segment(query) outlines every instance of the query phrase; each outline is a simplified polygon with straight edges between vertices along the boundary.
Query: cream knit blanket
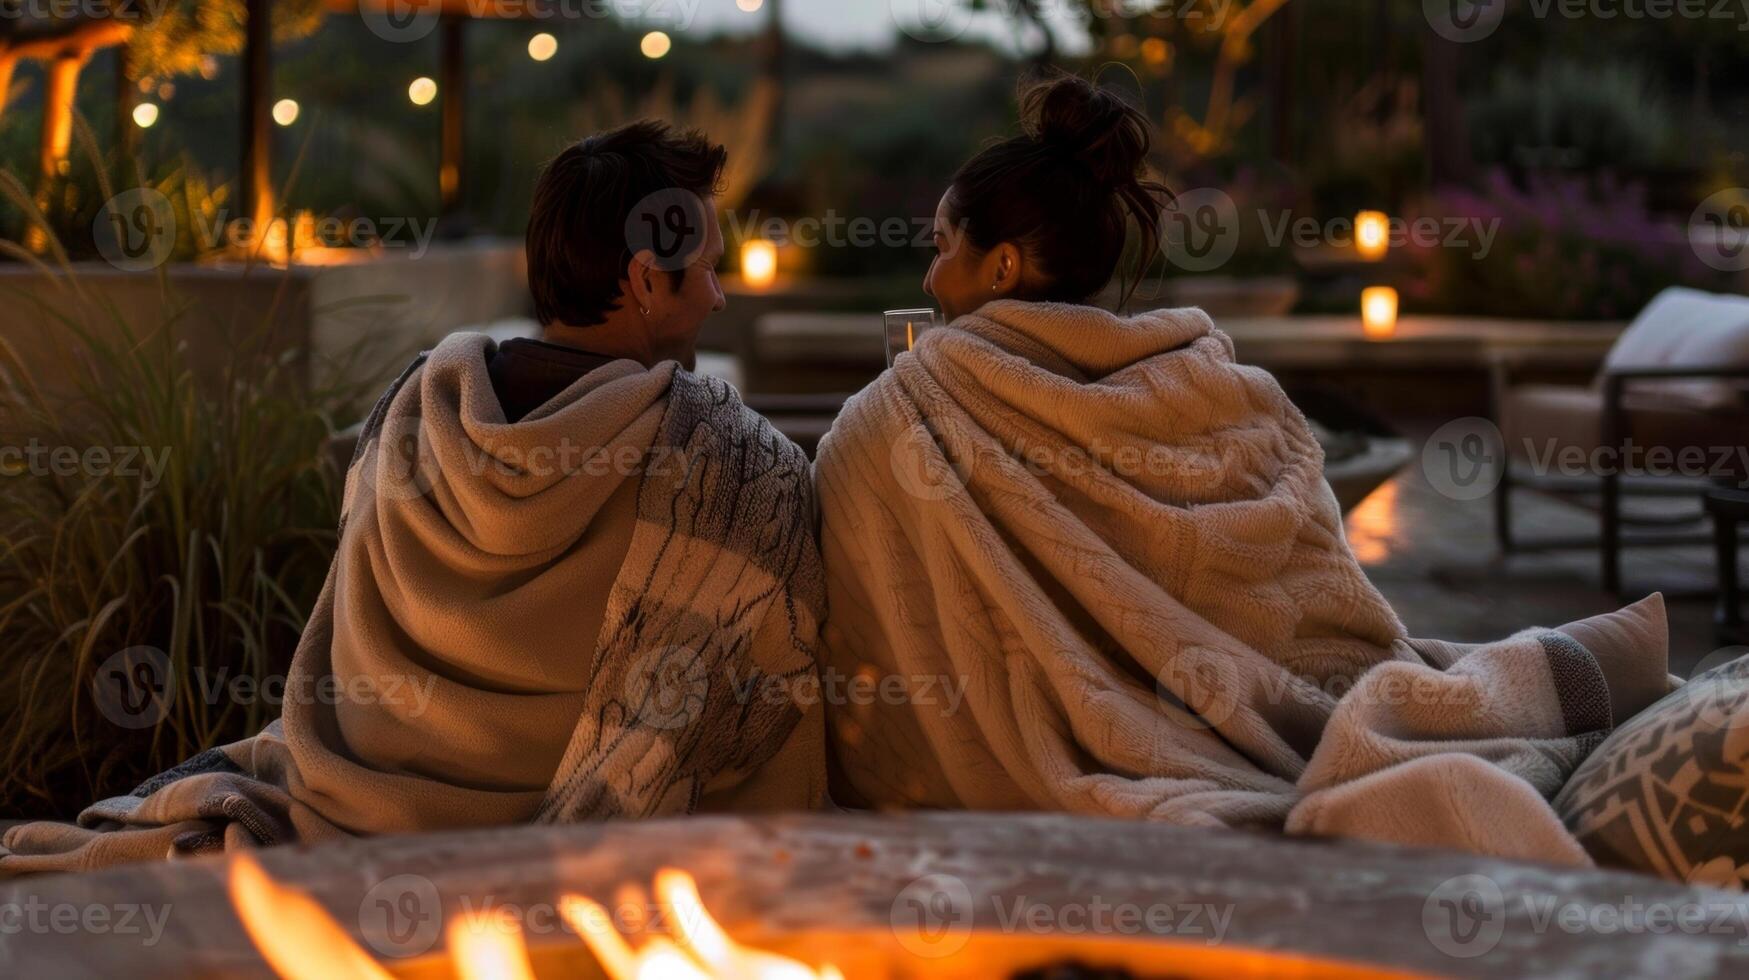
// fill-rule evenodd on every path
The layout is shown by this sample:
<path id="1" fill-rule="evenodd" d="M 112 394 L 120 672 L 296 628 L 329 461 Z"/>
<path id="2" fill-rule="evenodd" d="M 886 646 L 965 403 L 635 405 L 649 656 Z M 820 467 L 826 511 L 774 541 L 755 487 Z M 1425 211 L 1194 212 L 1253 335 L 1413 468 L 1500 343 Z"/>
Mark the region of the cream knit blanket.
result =
<path id="1" fill-rule="evenodd" d="M 1090 307 L 998 301 L 931 333 L 844 409 L 817 460 L 830 609 L 822 668 L 850 691 L 829 725 L 840 801 L 871 805 L 1059 810 L 1200 824 L 1284 828 L 1299 805 L 1297 829 L 1514 852 L 1528 835 L 1494 822 L 1480 796 L 1470 813 L 1488 828 L 1451 830 L 1414 811 L 1365 825 L 1366 803 L 1391 798 L 1401 767 L 1436 756 L 1435 772 L 1473 779 L 1472 761 L 1517 791 L 1530 778 L 1543 840 L 1570 840 L 1544 801 L 1609 726 L 1610 690 L 1596 656 L 1566 635 L 1537 631 L 1464 653 L 1462 674 L 1452 647 L 1415 645 L 1348 549 L 1336 501 L 1322 477 L 1322 454 L 1305 421 L 1267 372 L 1235 363 L 1232 344 L 1199 310 L 1160 311 L 1126 319 Z M 1624 700 L 1655 698 L 1664 684 L 1662 640 L 1645 654 L 1649 687 Z M 1382 774 L 1387 785 L 1335 807 L 1329 794 Z M 1411 811 L 1444 804 L 1424 794 Z M 1603 713 L 1570 709 L 1601 700 Z"/>
<path id="2" fill-rule="evenodd" d="M 124 797 L 102 801 L 81 814 L 78 827 L 38 822 L 7 831 L 0 875 L 84 868 L 234 847 L 515 823 L 815 806 L 825 791 L 822 713 L 817 700 L 782 696 L 812 678 L 823 599 L 810 474 L 805 454 L 745 407 L 727 385 L 663 364 L 650 371 L 624 360 L 596 370 L 526 419 L 507 425 L 487 374 L 488 338 L 456 334 L 408 371 L 374 411 L 349 476 L 339 552 L 292 664 L 282 719 L 254 738 L 203 754 Z"/>

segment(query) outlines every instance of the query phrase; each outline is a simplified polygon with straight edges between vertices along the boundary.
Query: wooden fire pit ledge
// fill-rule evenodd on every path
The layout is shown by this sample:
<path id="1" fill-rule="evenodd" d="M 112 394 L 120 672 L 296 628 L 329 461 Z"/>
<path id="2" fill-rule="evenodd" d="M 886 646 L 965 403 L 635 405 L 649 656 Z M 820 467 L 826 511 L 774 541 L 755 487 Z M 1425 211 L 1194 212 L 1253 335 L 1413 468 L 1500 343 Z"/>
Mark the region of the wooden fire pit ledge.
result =
<path id="1" fill-rule="evenodd" d="M 707 905 L 735 935 L 749 941 L 821 930 L 894 934 L 895 901 L 922 876 L 945 875 L 964 883 L 976 934 L 1003 931 L 1003 908 L 1168 907 L 1180 933 L 1160 940 L 1210 944 L 1215 926 L 1206 916 L 1189 922 L 1183 910 L 1196 905 L 1229 916 L 1220 945 L 1295 953 L 1423 974 L 1455 976 L 1591 977 L 1749 976 L 1749 903 L 1737 896 L 1619 873 L 1583 872 L 1345 842 L 1322 842 L 1047 815 L 827 815 L 823 814 L 526 828 L 357 841 L 311 849 L 283 848 L 260 857 L 271 874 L 311 893 L 357 938 L 366 896 L 426 880 L 446 916 L 486 906 L 550 907 L 559 892 L 580 890 L 610 905 L 625 883 L 648 884 L 657 868 L 674 865 L 694 874 Z M 0 887 L 0 977 L 269 977 L 245 936 L 223 889 L 224 862 L 216 859 L 12 882 Z M 160 942 L 106 928 L 54 927 L 54 906 L 110 909 L 112 923 L 126 905 L 169 910 Z M 1463 920 L 1456 937 L 1438 902 L 1463 900 L 1465 875 L 1482 875 L 1500 890 L 1472 894 L 1468 906 L 1483 917 Z M 1662 907 L 1662 934 L 1617 923 L 1613 911 Z M 578 943 L 574 935 L 552 928 L 528 937 L 535 950 Z M 36 907 L 40 928 L 3 910 Z"/>

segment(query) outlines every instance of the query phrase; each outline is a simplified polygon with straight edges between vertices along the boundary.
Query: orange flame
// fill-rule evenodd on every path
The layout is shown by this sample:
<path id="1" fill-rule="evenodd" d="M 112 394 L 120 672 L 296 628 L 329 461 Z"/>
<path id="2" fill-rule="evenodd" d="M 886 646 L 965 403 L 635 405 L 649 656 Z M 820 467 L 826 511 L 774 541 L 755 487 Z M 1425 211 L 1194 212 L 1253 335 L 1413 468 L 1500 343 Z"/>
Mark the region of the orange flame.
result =
<path id="1" fill-rule="evenodd" d="M 657 937 L 635 952 L 613 927 L 607 910 L 587 898 L 568 894 L 559 902 L 561 914 L 586 942 L 613 980 L 710 980 L 714 978 L 746 978 L 750 980 L 843 980 L 838 970 L 828 964 L 817 971 L 796 960 L 744 946 L 732 939 L 706 910 L 692 877 L 681 870 L 665 869 L 656 874 L 655 890 L 666 920 L 675 926 L 675 940 Z"/>
<path id="2" fill-rule="evenodd" d="M 475 913 L 466 915 L 454 922 L 447 931 L 448 946 L 461 980 L 535 980 L 523 936 L 512 918 L 505 914 Z"/>
<path id="3" fill-rule="evenodd" d="M 706 910 L 692 877 L 681 870 L 664 869 L 656 876 L 655 887 L 664 920 L 673 924 L 674 938 L 654 937 L 635 951 L 617 931 L 606 908 L 578 895 L 565 895 L 559 902 L 560 915 L 578 932 L 612 980 L 843 980 L 842 974 L 830 964 L 815 970 L 796 960 L 743 945 L 734 940 Z M 276 883 L 254 858 L 244 855 L 232 861 L 228 879 L 232 901 L 250 939 L 282 980 L 391 980 L 392 975 L 374 960 L 305 892 Z M 535 980 L 524 936 L 513 920 L 504 914 L 472 913 L 453 921 L 445 934 L 450 955 L 460 980 Z"/>
<path id="4" fill-rule="evenodd" d="M 351 940 L 318 903 L 301 891 L 276 884 L 255 859 L 244 854 L 230 863 L 229 886 L 233 903 L 253 943 L 282 980 L 392 980 L 391 975 Z"/>

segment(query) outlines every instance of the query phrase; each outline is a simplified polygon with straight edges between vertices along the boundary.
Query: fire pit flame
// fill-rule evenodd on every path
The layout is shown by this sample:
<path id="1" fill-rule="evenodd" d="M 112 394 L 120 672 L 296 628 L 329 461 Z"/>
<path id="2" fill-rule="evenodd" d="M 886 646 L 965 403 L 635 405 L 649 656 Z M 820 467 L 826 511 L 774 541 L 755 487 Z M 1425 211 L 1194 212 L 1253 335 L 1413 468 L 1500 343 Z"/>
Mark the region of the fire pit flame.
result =
<path id="1" fill-rule="evenodd" d="M 534 974 L 523 937 L 515 922 L 509 916 L 486 913 L 475 913 L 464 916 L 452 924 L 447 933 L 448 944 L 458 973 L 463 980 L 534 980 Z"/>
<path id="2" fill-rule="evenodd" d="M 230 863 L 229 886 L 233 904 L 250 937 L 265 960 L 283 980 L 392 980 L 392 976 L 355 943 L 321 906 L 303 892 L 277 884 L 254 858 L 244 855 Z"/>
<path id="3" fill-rule="evenodd" d="M 841 972 L 827 964 L 817 971 L 796 960 L 744 946 L 732 939 L 706 910 L 692 876 L 676 869 L 664 869 L 656 874 L 655 890 L 665 920 L 672 923 L 677 934 L 673 941 L 658 936 L 635 953 L 614 928 L 608 910 L 586 898 L 569 894 L 560 901 L 560 913 L 583 938 L 613 980 L 826 980 L 842 980 Z"/>
<path id="4" fill-rule="evenodd" d="M 734 940 L 706 910 L 693 877 L 680 870 L 664 869 L 656 875 L 655 890 L 663 920 L 671 924 L 674 937 L 657 936 L 634 950 L 615 927 L 608 910 L 587 898 L 569 893 L 559 900 L 559 913 L 583 939 L 611 980 L 844 980 L 841 972 L 828 964 L 815 969 L 788 957 L 746 946 Z M 275 882 L 254 858 L 244 855 L 232 861 L 228 878 L 232 901 L 250 939 L 282 980 L 392 980 L 392 975 L 359 946 L 313 898 L 299 890 Z M 447 931 L 448 950 L 461 980 L 535 980 L 526 944 L 517 923 L 502 915 L 475 913 L 458 918 Z"/>

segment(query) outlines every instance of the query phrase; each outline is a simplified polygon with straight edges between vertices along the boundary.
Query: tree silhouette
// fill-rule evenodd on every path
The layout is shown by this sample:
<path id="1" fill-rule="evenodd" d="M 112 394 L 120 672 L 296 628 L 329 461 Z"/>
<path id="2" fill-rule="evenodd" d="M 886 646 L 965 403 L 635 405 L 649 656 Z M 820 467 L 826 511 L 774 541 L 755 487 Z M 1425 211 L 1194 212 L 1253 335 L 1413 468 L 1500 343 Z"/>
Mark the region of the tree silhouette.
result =
<path id="1" fill-rule="evenodd" d="M 1071 0 L 1070 4 L 1089 33 L 1097 40 L 1138 30 L 1171 43 L 1174 49 L 1206 49 L 1213 58 L 1206 103 L 1199 117 L 1176 103 L 1167 107 L 1164 120 L 1168 155 L 1181 164 L 1224 152 L 1255 111 L 1254 101 L 1237 95 L 1237 73 L 1255 58 L 1254 38 L 1261 27 L 1287 4 L 1289 0 L 1185 0 L 1141 16 L 1115 16 L 1113 0 Z M 1046 40 L 1039 60 L 1050 60 L 1059 47 L 1042 15 L 1040 0 L 1006 0 L 997 4 L 1016 19 L 1037 28 Z M 977 10 L 988 6 L 991 0 L 964 0 Z M 1182 59 L 1175 57 L 1168 71 L 1177 71 Z"/>

